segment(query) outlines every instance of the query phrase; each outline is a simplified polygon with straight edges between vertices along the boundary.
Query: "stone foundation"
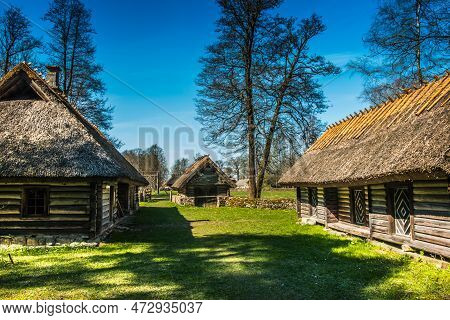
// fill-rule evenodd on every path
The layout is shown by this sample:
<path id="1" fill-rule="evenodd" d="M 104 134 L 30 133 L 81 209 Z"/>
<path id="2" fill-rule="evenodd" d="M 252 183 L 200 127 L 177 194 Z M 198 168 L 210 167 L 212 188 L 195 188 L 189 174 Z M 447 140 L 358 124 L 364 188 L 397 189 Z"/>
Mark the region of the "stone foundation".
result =
<path id="1" fill-rule="evenodd" d="M 68 245 L 73 246 L 84 245 L 89 246 L 98 245 L 98 240 L 89 240 L 89 236 L 75 235 L 63 235 L 55 236 L 45 235 L 15 236 L 0 236 L 0 246 L 51 246 Z"/>

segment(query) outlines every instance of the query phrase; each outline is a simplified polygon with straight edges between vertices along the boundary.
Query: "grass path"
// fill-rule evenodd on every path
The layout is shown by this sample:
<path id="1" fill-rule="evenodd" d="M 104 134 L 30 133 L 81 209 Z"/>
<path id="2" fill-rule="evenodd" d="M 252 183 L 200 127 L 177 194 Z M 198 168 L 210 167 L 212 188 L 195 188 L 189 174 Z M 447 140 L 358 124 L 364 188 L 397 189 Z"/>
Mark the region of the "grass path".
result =
<path id="1" fill-rule="evenodd" d="M 384 250 L 361 240 L 331 235 L 318 226 L 300 226 L 295 224 L 295 215 L 294 211 L 244 209 L 240 208 L 180 208 L 166 201 L 147 203 L 129 222 L 134 231 L 115 232 L 111 239 L 97 248 L 52 248 L 48 249 L 28 248 L 12 252 L 16 263 L 13 267 L 0 259 L 0 299 L 288 299 L 450 299 L 450 271 L 439 269 L 432 265 Z M 7 251 L 0 251 L 1 256 L 5 262 Z"/>

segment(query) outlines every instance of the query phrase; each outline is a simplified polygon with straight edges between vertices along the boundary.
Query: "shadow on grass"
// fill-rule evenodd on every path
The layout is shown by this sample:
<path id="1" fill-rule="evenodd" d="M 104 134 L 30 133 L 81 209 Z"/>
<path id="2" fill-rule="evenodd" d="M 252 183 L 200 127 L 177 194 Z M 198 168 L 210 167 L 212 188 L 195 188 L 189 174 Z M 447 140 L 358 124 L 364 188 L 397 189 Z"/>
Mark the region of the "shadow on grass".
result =
<path id="1" fill-rule="evenodd" d="M 192 233 L 191 221 L 187 221 L 177 208 L 143 208 L 134 219 L 135 231 L 115 233 L 107 246 L 100 249 L 97 254 L 87 255 L 86 260 L 77 262 L 63 271 L 54 274 L 50 271 L 39 276 L 31 275 L 21 275 L 20 280 L 29 286 L 39 286 L 46 282 L 63 289 L 86 287 L 100 292 L 110 290 L 107 295 L 100 298 L 117 299 L 333 299 L 408 298 L 407 288 L 400 286 L 378 296 L 368 296 L 365 289 L 388 277 L 404 265 L 407 261 L 384 258 L 379 256 L 356 256 L 345 250 L 352 242 L 345 238 L 332 237 L 324 233 L 282 235 L 222 234 L 194 237 Z M 93 280 L 102 277 L 110 277 L 117 273 L 117 283 L 102 284 Z M 17 286 L 17 277 L 2 279 L 1 286 L 7 288 Z M 83 265 L 87 263 L 106 266 L 91 270 Z M 125 284 L 118 279 L 124 272 L 128 276 Z M 116 249 L 119 244 L 122 250 Z"/>

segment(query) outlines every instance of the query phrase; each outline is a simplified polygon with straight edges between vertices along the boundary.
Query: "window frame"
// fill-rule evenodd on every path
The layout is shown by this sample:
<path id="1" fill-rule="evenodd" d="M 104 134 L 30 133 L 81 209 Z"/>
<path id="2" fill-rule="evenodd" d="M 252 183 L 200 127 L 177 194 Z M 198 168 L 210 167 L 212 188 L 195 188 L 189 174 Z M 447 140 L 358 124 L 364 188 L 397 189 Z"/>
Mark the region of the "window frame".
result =
<path id="1" fill-rule="evenodd" d="M 34 185 L 32 186 L 24 186 L 23 189 L 22 194 L 21 217 L 24 218 L 48 218 L 50 213 L 50 188 L 47 186 L 38 185 Z M 44 213 L 42 214 L 29 214 L 28 211 L 29 206 L 28 203 L 28 199 L 29 197 L 28 192 L 31 190 L 40 190 L 44 192 Z"/>

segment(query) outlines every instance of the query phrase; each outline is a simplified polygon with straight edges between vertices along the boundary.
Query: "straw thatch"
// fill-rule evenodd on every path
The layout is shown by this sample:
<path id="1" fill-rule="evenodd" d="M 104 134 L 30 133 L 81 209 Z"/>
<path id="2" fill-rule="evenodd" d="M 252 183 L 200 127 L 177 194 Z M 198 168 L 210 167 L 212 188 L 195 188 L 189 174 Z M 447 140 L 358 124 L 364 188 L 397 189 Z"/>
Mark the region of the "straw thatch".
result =
<path id="1" fill-rule="evenodd" d="M 115 148 L 96 127 L 90 123 L 56 90 L 52 88 L 32 70 L 26 64 L 22 63 L 5 76 L 0 83 L 0 151 L 0 178 L 86 178 L 91 177 L 98 178 L 124 178 L 143 184 L 148 183 L 121 154 Z M 8 94 L 19 80 L 24 81 L 38 94 L 35 100 L 14 100 L 15 96 Z"/>
<path id="2" fill-rule="evenodd" d="M 234 188 L 235 184 L 220 168 L 208 155 L 206 155 L 201 157 L 185 170 L 185 171 L 172 185 L 172 189 L 178 190 L 184 187 L 198 172 L 208 164 L 215 169 L 219 176 L 222 180 L 224 182 L 232 188 Z"/>
<path id="3" fill-rule="evenodd" d="M 280 183 L 285 185 L 314 184 L 337 184 L 369 180 L 394 180 L 401 176 L 414 174 L 418 176 L 444 176 L 450 174 L 450 164 L 449 160 L 450 144 L 449 106 L 450 102 L 450 73 L 445 76 L 415 90 L 406 91 L 402 96 L 348 118 L 329 127 L 326 131 L 290 169 L 280 178 Z"/>

